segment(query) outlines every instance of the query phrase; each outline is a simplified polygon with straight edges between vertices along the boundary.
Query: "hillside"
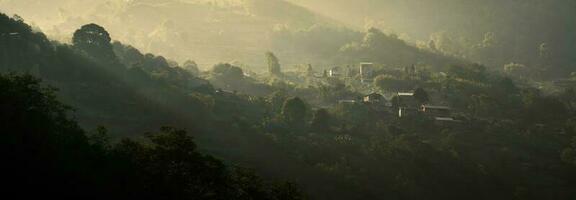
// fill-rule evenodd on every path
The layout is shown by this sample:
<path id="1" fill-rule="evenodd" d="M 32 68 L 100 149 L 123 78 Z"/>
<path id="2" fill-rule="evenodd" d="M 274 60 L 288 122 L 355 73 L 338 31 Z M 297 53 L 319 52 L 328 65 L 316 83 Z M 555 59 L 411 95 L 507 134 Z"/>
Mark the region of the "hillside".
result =
<path id="1" fill-rule="evenodd" d="M 192 75 L 178 66 L 170 66 L 165 58 L 149 54 L 144 55 L 134 48 L 117 43 L 112 44 L 109 38 L 104 37 L 100 44 L 83 47 L 78 44 L 70 45 L 51 42 L 42 32 L 33 32 L 31 26 L 0 13 L 0 73 L 29 73 L 44 80 L 42 87 L 55 87 L 58 91 L 54 98 L 73 108 L 65 112 L 78 120 L 79 126 L 91 133 L 106 130 L 107 136 L 114 143 L 126 136 L 135 140 L 145 140 L 145 134 L 164 126 L 174 126 L 188 131 L 198 144 L 199 151 L 209 153 L 230 163 L 253 168 L 260 174 L 271 179 L 289 180 L 302 185 L 306 191 L 316 196 L 334 196 L 326 192 L 339 188 L 346 194 L 353 194 L 352 190 L 346 190 L 346 185 L 341 178 L 331 177 L 325 172 L 312 168 L 292 157 L 259 130 L 246 124 L 267 119 L 268 105 L 265 101 L 255 101 L 251 96 L 219 93 L 208 83 Z M 81 28 L 100 31 L 98 37 L 108 34 L 97 25 L 90 24 Z M 116 55 L 113 48 L 126 48 L 129 53 Z M 318 182 L 338 182 L 338 185 L 323 186 Z M 140 64 L 129 67 L 125 65 L 126 60 Z"/>
<path id="2" fill-rule="evenodd" d="M 575 69 L 576 58 L 573 53 L 576 45 L 573 35 L 576 35 L 576 2 L 572 0 L 527 0 L 523 1 L 507 0 L 473 0 L 469 1 L 455 0 L 440 0 L 430 1 L 408 0 L 403 1 L 389 0 L 360 0 L 356 1 L 338 0 L 329 1 L 323 0 L 289 0 L 314 11 L 341 21 L 345 24 L 362 30 L 365 26 L 373 26 L 384 30 L 389 33 L 395 33 L 413 43 L 419 42 L 424 46 L 430 47 L 431 41 L 435 42 L 434 47 L 439 50 L 448 54 L 459 56 L 475 62 L 480 62 L 492 68 L 502 69 L 504 65 L 512 62 L 524 64 L 529 67 L 543 70 L 552 69 L 545 73 L 553 77 L 564 76 Z M 543 58 L 542 54 L 550 56 Z"/>
<path id="3" fill-rule="evenodd" d="M 109 190 L 128 195 L 150 197 L 156 195 L 173 199 L 301 199 L 299 187 L 312 199 L 468 199 L 472 200 L 503 199 L 574 199 L 576 180 L 576 91 L 572 80 L 561 86 L 536 81 L 521 73 L 503 74 L 478 64 L 471 64 L 430 49 L 417 48 L 394 35 L 372 28 L 363 33 L 320 26 L 301 31 L 287 30 L 294 37 L 292 44 L 330 62 L 345 64 L 370 60 L 378 63 L 365 75 L 375 81 L 363 81 L 359 68 L 350 68 L 344 73 L 316 73 L 323 69 L 309 65 L 299 71 L 288 71 L 281 67 L 274 53 L 266 53 L 270 73 L 254 74 L 233 63 L 220 63 L 201 73 L 193 61 L 178 64 L 165 57 L 148 53 L 119 41 L 102 26 L 90 23 L 76 27 L 69 45 L 53 41 L 18 18 L 0 14 L 0 116 L 8 130 L 0 144 L 8 158 L 5 173 L 15 176 L 8 180 L 25 181 L 25 188 L 50 190 L 45 185 L 57 187 L 54 193 L 107 195 Z M 251 170 L 229 166 L 247 166 L 270 180 L 286 180 L 297 183 L 276 185 L 260 180 Z M 161 126 L 171 126 L 179 128 L 162 128 L 160 133 L 149 133 Z M 9 73 L 28 73 L 44 80 L 42 85 L 33 76 Z M 249 194 L 278 196 L 277 198 L 253 197 Z M 304 45 L 308 40 L 326 48 Z M 13 170 L 27 172 L 23 179 Z M 72 106 L 73 110 L 57 101 Z"/>
<path id="4" fill-rule="evenodd" d="M 419 49 L 415 45 L 400 40 L 392 35 L 381 35 L 385 40 L 397 42 L 378 44 L 376 52 L 358 52 L 354 55 L 341 51 L 357 43 L 362 43 L 368 32 L 352 30 L 343 26 L 338 22 L 283 0 L 209 1 L 183 1 L 173 0 L 151 1 L 107 1 L 103 2 L 83 1 L 30 2 L 5 0 L 0 3 L 0 8 L 10 13 L 18 13 L 28 22 L 36 25 L 50 37 L 68 42 L 71 34 L 79 26 L 90 23 L 96 23 L 106 27 L 114 39 L 133 46 L 141 50 L 166 56 L 181 63 L 189 59 L 196 61 L 202 69 L 208 69 L 213 65 L 222 61 L 232 62 L 245 66 L 249 70 L 261 72 L 265 70 L 264 52 L 271 50 L 277 53 L 283 66 L 288 69 L 295 65 L 311 63 L 319 69 L 325 69 L 331 66 L 345 64 L 354 65 L 361 61 L 376 62 L 391 66 L 403 66 L 415 64 L 432 65 L 438 68 L 459 62 L 440 54 Z M 30 12 L 37 8 L 42 8 L 42 12 Z"/>
<path id="5" fill-rule="evenodd" d="M 69 37 L 76 28 L 86 23 L 95 23 L 105 26 L 116 39 L 132 45 L 144 51 L 165 55 L 180 62 L 190 59 L 196 60 L 203 68 L 207 68 L 221 61 L 237 61 L 259 67 L 264 65 L 263 60 L 263 53 L 271 48 L 269 35 L 276 26 L 288 26 L 294 28 L 305 28 L 317 23 L 326 24 L 335 24 L 333 21 L 315 14 L 301 7 L 279 0 L 218 1 L 187 1 L 173 0 L 151 1 L 122 1 L 118 0 L 104 1 L 65 1 L 67 0 L 45 2 L 29 1 L 0 1 L 0 7 L 4 12 L 17 13 L 29 22 L 38 26 L 50 36 L 65 41 L 69 41 Z M 31 12 L 37 8 L 42 8 L 42 12 Z"/>

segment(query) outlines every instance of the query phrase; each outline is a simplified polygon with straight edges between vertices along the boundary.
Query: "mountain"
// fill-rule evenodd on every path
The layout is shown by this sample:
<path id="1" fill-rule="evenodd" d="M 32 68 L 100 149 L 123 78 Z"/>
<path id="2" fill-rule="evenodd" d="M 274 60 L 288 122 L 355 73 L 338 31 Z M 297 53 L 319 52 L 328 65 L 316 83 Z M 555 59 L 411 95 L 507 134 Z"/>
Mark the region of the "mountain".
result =
<path id="1" fill-rule="evenodd" d="M 572 39 L 576 32 L 576 1 L 570 0 L 526 0 L 522 1 L 510 0 L 431 0 L 427 1 L 411 0 L 360 0 L 356 1 L 338 0 L 289 0 L 289 1 L 340 21 L 349 26 L 361 29 L 366 26 L 380 28 L 389 33 L 395 33 L 402 38 L 414 43 L 419 41 L 424 45 L 428 45 L 433 40 L 436 48 L 446 53 L 458 56 L 496 68 L 501 69 L 504 65 L 512 62 L 525 64 L 536 69 L 552 68 L 556 75 L 568 74 L 576 68 L 576 58 L 573 53 L 576 46 L 576 40 Z"/>
<path id="2" fill-rule="evenodd" d="M 142 0 L 76 1 L 66 0 L 52 1 L 6 0 L 0 2 L 1 10 L 10 13 L 17 13 L 27 21 L 37 26 L 53 38 L 63 41 L 69 41 L 69 37 L 76 28 L 89 23 L 95 23 L 106 27 L 114 38 L 134 46 L 143 51 L 165 55 L 181 62 L 192 58 L 202 67 L 207 68 L 221 61 L 237 61 L 259 67 L 264 65 L 264 53 L 271 48 L 270 34 L 277 26 L 285 26 L 293 28 L 306 28 L 316 24 L 337 24 L 334 21 L 282 0 L 243 0 L 235 1 L 219 0 L 215 1 L 199 0 L 164 0 L 156 1 Z"/>
<path id="3" fill-rule="evenodd" d="M 368 32 L 351 29 L 337 21 L 284 0 L 186 0 L 165 0 L 157 1 L 139 0 L 125 1 L 113 0 L 97 2 L 62 0 L 50 3 L 39 1 L 22 1 L 4 0 L 0 5 L 4 10 L 21 15 L 51 37 L 63 41 L 69 41 L 70 34 L 84 24 L 95 23 L 105 27 L 115 39 L 131 45 L 142 51 L 164 55 L 181 63 L 187 60 L 195 60 L 203 70 L 210 68 L 215 64 L 223 61 L 236 63 L 251 71 L 263 72 L 267 69 L 263 52 L 270 51 L 275 52 L 286 70 L 291 70 L 295 66 L 303 64 L 311 64 L 321 71 L 336 65 L 355 65 L 360 62 L 375 62 L 394 67 L 402 67 L 414 64 L 434 65 L 437 69 L 455 63 L 448 56 L 423 50 L 412 43 L 401 41 L 397 36 L 390 34 L 382 36 L 393 43 L 381 43 L 377 50 L 371 52 L 361 51 L 350 54 L 349 47 L 364 40 Z M 43 8 L 41 12 L 30 12 L 38 8 Z M 448 62 L 437 62 L 442 59 Z"/>

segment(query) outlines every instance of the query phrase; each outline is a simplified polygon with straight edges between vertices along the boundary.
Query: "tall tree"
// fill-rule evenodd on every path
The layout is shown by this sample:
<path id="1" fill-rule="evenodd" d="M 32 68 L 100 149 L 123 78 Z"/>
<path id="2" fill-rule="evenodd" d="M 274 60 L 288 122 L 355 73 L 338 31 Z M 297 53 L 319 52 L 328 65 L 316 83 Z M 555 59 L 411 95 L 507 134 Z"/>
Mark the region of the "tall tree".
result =
<path id="1" fill-rule="evenodd" d="M 423 88 L 419 87 L 414 92 L 414 98 L 421 104 L 427 103 L 429 100 L 429 96 L 428 94 Z"/>
<path id="2" fill-rule="evenodd" d="M 317 110 L 316 110 L 313 116 L 311 123 L 311 128 L 315 131 L 321 132 L 325 132 L 329 130 L 330 126 L 330 116 L 329 112 L 325 109 L 319 109 Z"/>
<path id="3" fill-rule="evenodd" d="M 281 74 L 281 67 L 279 61 L 279 60 L 275 55 L 274 53 L 270 52 L 266 52 L 265 56 L 266 56 L 268 66 L 268 70 L 271 76 L 280 76 Z"/>
<path id="4" fill-rule="evenodd" d="M 196 62 L 195 61 L 187 60 L 188 61 L 184 62 L 182 68 L 186 70 L 192 74 L 196 76 L 198 76 L 200 73 L 200 71 Z"/>
<path id="5" fill-rule="evenodd" d="M 284 104 L 282 110 L 282 117 L 285 122 L 290 125 L 296 126 L 300 126 L 304 124 L 306 115 L 306 106 L 304 102 L 300 98 L 296 97 L 288 99 L 284 102 Z"/>
<path id="6" fill-rule="evenodd" d="M 314 72 L 313 68 L 311 64 L 308 64 L 307 67 L 306 72 L 306 76 L 311 77 L 315 76 L 314 75 Z"/>
<path id="7" fill-rule="evenodd" d="M 96 24 L 92 24 L 83 25 L 80 29 L 76 30 L 73 36 L 73 42 L 74 46 L 85 53 L 89 56 L 102 63 L 111 64 L 115 64 L 119 63 L 117 58 L 113 50 L 110 34 L 102 27 Z"/>

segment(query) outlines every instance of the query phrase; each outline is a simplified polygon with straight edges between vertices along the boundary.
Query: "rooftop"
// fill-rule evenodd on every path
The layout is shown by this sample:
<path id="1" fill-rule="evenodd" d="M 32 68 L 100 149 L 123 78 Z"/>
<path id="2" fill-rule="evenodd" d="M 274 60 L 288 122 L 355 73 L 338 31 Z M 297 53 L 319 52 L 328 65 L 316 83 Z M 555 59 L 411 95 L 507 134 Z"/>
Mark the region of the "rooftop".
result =
<path id="1" fill-rule="evenodd" d="M 459 122 L 459 120 L 455 120 L 454 118 L 448 117 L 436 117 L 435 120 L 438 121 L 444 121 L 455 122 Z"/>
<path id="2" fill-rule="evenodd" d="M 423 108 L 428 109 L 439 109 L 446 110 L 450 110 L 451 108 L 447 106 L 440 106 L 426 105 L 422 105 Z"/>
<path id="3" fill-rule="evenodd" d="M 403 93 L 399 92 L 398 95 L 399 96 L 414 96 L 414 93 Z"/>
<path id="4" fill-rule="evenodd" d="M 339 100 L 339 103 L 356 103 L 356 100 Z"/>

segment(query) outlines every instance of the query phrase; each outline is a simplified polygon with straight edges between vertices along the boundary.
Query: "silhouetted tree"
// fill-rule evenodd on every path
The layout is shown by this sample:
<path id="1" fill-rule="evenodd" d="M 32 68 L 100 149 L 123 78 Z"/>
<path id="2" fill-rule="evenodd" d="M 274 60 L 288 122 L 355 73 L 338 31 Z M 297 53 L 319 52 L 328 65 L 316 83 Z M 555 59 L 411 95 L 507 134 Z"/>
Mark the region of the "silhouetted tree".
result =
<path id="1" fill-rule="evenodd" d="M 314 72 L 313 68 L 311 64 L 308 64 L 307 67 L 306 72 L 306 76 L 311 77 L 315 76 L 314 75 Z"/>
<path id="2" fill-rule="evenodd" d="M 200 71 L 196 62 L 189 60 L 187 60 L 187 61 L 183 63 L 182 68 L 186 70 L 192 74 L 196 76 L 198 76 L 200 73 Z"/>
<path id="3" fill-rule="evenodd" d="M 279 59 L 271 52 L 266 52 L 265 54 L 268 66 L 268 72 L 273 76 L 281 76 L 282 72 L 281 71 L 281 67 L 279 61 Z"/>
<path id="4" fill-rule="evenodd" d="M 325 109 L 319 109 L 315 111 L 311 122 L 311 126 L 312 130 L 317 131 L 322 133 L 323 132 L 329 131 L 330 127 L 331 116 L 330 116 L 329 112 Z"/>
<path id="5" fill-rule="evenodd" d="M 243 79 L 244 79 L 244 75 L 243 70 L 239 67 L 226 63 L 221 63 L 216 65 L 215 65 L 212 70 L 212 75 L 217 79 L 223 81 L 228 84 L 233 84 L 237 83 Z"/>
<path id="6" fill-rule="evenodd" d="M 423 88 L 419 87 L 414 92 L 414 97 L 420 104 L 424 104 L 428 102 L 429 100 L 429 96 L 428 94 Z"/>
<path id="7" fill-rule="evenodd" d="M 111 42 L 111 38 L 108 32 L 102 27 L 96 24 L 88 24 L 83 26 L 79 29 L 75 31 L 74 35 L 72 40 L 75 47 L 81 50 L 91 57 L 103 63 L 110 64 L 117 64 L 117 58 L 114 53 L 113 48 Z"/>
<path id="8" fill-rule="evenodd" d="M 305 103 L 300 98 L 296 97 L 294 97 L 286 100 L 282 108 L 282 117 L 285 122 L 290 125 L 298 126 L 302 126 L 304 123 L 306 119 L 306 113 L 307 109 Z"/>
<path id="9" fill-rule="evenodd" d="M 57 101 L 53 89 L 41 86 L 39 80 L 29 75 L 21 76 L 0 74 L 0 124 L 3 131 L 0 135 L 0 150 L 3 158 L 0 173 L 3 180 L 12 183 L 2 188 L 5 195 L 18 195 L 22 197 L 62 198 L 66 199 L 89 195 L 95 199 L 109 198 L 142 199 L 150 198 L 163 199 L 259 199 L 297 200 L 305 199 L 300 190 L 291 183 L 268 182 L 253 174 L 240 169 L 227 167 L 223 162 L 211 156 L 200 153 L 191 136 L 184 130 L 166 127 L 155 133 L 148 134 L 145 141 L 141 142 L 125 139 L 115 145 L 109 145 L 105 129 L 99 128 L 96 134 L 89 137 L 68 115 L 70 108 Z"/>

